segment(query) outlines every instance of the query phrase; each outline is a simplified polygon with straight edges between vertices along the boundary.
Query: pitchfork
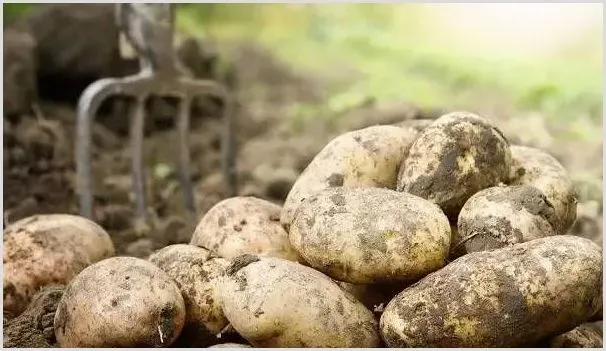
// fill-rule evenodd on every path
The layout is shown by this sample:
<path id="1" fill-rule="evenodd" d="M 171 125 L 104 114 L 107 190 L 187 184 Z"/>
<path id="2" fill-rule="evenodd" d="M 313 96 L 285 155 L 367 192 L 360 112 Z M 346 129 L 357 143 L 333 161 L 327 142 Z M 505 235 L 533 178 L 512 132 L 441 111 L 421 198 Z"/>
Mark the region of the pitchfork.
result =
<path id="1" fill-rule="evenodd" d="M 86 217 L 93 219 L 93 196 L 91 166 L 91 126 L 96 113 L 103 101 L 112 96 L 127 96 L 135 99 L 134 113 L 131 117 L 130 132 L 132 155 L 132 175 L 135 198 L 135 213 L 139 222 L 147 223 L 149 219 L 145 195 L 146 182 L 143 166 L 143 145 L 146 100 L 151 96 L 174 97 L 180 99 L 178 110 L 177 125 L 179 145 L 178 169 L 186 210 L 195 219 L 195 206 L 192 182 L 190 178 L 190 153 L 188 139 L 188 132 L 190 119 L 189 112 L 193 99 L 198 96 L 209 95 L 223 100 L 223 111 L 224 127 L 221 140 L 221 152 L 222 171 L 226 178 L 231 197 L 236 194 L 235 144 L 233 110 L 234 102 L 231 95 L 223 86 L 213 81 L 195 79 L 182 68 L 173 50 L 173 39 L 175 15 L 174 5 L 165 3 L 141 4 L 122 4 L 116 4 L 116 19 L 118 26 L 139 56 L 140 70 L 137 74 L 120 78 L 107 78 L 98 80 L 87 87 L 79 99 L 77 111 L 76 159 L 77 177 L 76 191 L 79 195 L 80 213 Z"/>

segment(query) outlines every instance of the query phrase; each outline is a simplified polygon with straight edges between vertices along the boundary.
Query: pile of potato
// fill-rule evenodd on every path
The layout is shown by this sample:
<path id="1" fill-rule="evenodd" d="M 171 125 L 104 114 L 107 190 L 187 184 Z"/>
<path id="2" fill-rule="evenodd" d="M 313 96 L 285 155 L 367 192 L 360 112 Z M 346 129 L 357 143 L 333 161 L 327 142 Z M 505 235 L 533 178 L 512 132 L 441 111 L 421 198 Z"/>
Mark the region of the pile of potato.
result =
<path id="1" fill-rule="evenodd" d="M 55 314 L 54 329 L 59 347 L 144 347 L 179 345 L 205 347 L 503 347 L 554 345 L 602 347 L 602 338 L 595 329 L 585 327 L 584 323 L 602 320 L 602 248 L 589 240 L 565 234 L 576 219 L 576 197 L 570 178 L 555 158 L 537 149 L 514 145 L 489 121 L 472 113 L 456 112 L 420 125 L 376 126 L 342 134 L 320 151 L 295 183 L 282 207 L 254 197 L 235 197 L 220 202 L 204 215 L 193 233 L 190 244 L 171 245 L 155 252 L 146 260 L 129 257 L 113 257 L 113 248 L 104 231 L 93 223 L 75 216 L 37 216 L 38 224 L 24 220 L 6 228 L 4 242 L 4 309 L 22 307 L 37 289 L 51 282 L 68 284 Z M 240 337 L 235 342 L 228 335 Z"/>

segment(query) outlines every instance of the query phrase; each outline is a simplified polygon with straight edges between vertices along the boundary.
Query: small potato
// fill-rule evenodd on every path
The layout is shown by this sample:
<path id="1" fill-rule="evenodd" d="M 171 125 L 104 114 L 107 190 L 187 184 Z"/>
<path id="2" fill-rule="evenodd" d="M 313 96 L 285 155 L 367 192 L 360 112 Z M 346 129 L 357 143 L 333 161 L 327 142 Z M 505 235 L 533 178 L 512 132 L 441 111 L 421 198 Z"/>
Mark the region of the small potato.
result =
<path id="1" fill-rule="evenodd" d="M 233 343 L 226 343 L 222 344 L 219 344 L 208 347 L 210 348 L 250 348 L 250 346 L 249 345 Z"/>
<path id="2" fill-rule="evenodd" d="M 314 348 L 331 347 L 377 347 L 381 343 L 373 313 L 324 274 L 295 262 L 271 257 L 259 258 L 248 254 L 234 260 L 220 286 L 220 294 L 224 312 L 234 329 L 254 347 L 310 347 Z"/>
<path id="3" fill-rule="evenodd" d="M 577 198 L 573 183 L 564 167 L 552 156 L 538 149 L 523 146 L 511 145 L 512 158 L 511 177 L 510 185 L 531 185 L 542 191 L 555 210 L 555 215 L 551 223 L 557 234 L 565 234 L 575 221 L 577 213 Z"/>
<path id="4" fill-rule="evenodd" d="M 439 205 L 449 218 L 456 219 L 459 211 L 467 199 L 480 190 L 496 185 L 507 180 L 511 162 L 509 143 L 499 130 L 488 121 L 475 114 L 464 112 L 454 112 L 441 117 L 421 132 L 411 147 L 408 155 L 400 168 L 397 189 L 429 200 Z"/>
<path id="5" fill-rule="evenodd" d="M 295 211 L 305 199 L 314 194 L 325 189 L 335 187 L 375 187 L 395 189 L 396 185 L 398 170 L 418 132 L 412 128 L 401 128 L 393 126 L 374 126 L 343 134 L 334 139 L 317 154 L 292 187 L 285 201 L 281 215 L 281 223 L 288 229 L 294 218 Z"/>
<path id="6" fill-rule="evenodd" d="M 6 228 L 3 236 L 4 310 L 16 315 L 24 310 L 31 297 L 42 287 L 51 284 L 66 284 L 75 276 L 87 266 L 102 259 L 113 256 L 115 252 L 111 239 L 104 229 L 95 223 L 83 217 L 64 214 L 52 214 L 48 215 L 36 215 L 19 220 Z"/>
<path id="7" fill-rule="evenodd" d="M 532 186 L 502 186 L 489 188 L 481 191 L 472 196 L 461 209 L 458 220 L 458 231 L 467 253 L 494 249 L 540 238 L 555 235 L 551 223 L 555 215 L 554 210 L 541 191 Z"/>
<path id="8" fill-rule="evenodd" d="M 221 257 L 231 259 L 243 254 L 254 254 L 262 256 L 271 256 L 296 261 L 300 258 L 297 253 L 291 246 L 286 232 L 279 222 L 281 207 L 271 202 L 253 197 L 232 197 L 224 200 L 215 205 L 206 213 L 197 226 L 189 244 L 203 247 L 216 253 Z"/>
<path id="9" fill-rule="evenodd" d="M 165 247 L 154 253 L 149 257 L 149 261 L 158 266 L 174 280 L 179 288 L 184 300 L 186 312 L 186 320 L 181 339 L 189 339 L 184 342 L 194 346 L 206 346 L 216 342 L 215 336 L 229 323 L 224 315 L 218 300 L 217 284 L 220 277 L 225 274 L 225 270 L 230 263 L 226 259 L 211 257 L 210 253 L 205 249 L 190 245 L 182 244 L 176 244 Z"/>
<path id="10" fill-rule="evenodd" d="M 551 348 L 603 348 L 603 336 L 601 332 L 602 328 L 601 326 L 597 326 L 593 323 L 587 323 L 579 326 L 570 331 L 552 338 L 548 341 Z"/>
<path id="11" fill-rule="evenodd" d="M 297 210 L 289 235 L 292 245 L 301 255 L 308 265 L 338 280 L 353 283 L 389 283 L 414 281 L 444 266 L 449 252 L 451 231 L 448 219 L 435 204 L 416 196 L 387 189 L 373 188 L 346 188 L 340 187 L 325 190 L 309 197 Z"/>
<path id="12" fill-rule="evenodd" d="M 185 322 L 185 305 L 179 289 L 171 278 L 159 268 L 146 260 L 130 257 L 115 257 L 95 263 L 83 270 L 68 285 L 57 309 L 54 322 L 56 340 L 60 347 L 146 347 L 169 346 L 179 335 Z"/>
<path id="13" fill-rule="evenodd" d="M 389 303 L 381 317 L 380 323 L 383 339 L 389 347 L 513 347 L 532 344 L 546 337 L 567 331 L 588 320 L 602 306 L 602 249 L 590 240 L 573 236 L 551 236 L 495 250 L 471 253 L 456 260 L 440 270 L 429 275 L 400 293 Z"/>

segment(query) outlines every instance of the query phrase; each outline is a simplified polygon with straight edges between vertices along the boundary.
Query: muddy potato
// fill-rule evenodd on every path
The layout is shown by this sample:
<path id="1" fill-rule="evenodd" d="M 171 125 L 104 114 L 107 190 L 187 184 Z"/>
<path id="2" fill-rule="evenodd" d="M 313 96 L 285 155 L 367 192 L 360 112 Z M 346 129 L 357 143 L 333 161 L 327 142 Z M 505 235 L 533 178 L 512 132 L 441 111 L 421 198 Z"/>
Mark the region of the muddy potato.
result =
<path id="1" fill-rule="evenodd" d="M 220 286 L 220 294 L 224 312 L 234 329 L 254 347 L 376 347 L 381 343 L 373 313 L 351 295 L 343 290 L 327 276 L 311 268 L 294 262 L 272 257 L 260 258 L 246 254 L 234 260 Z"/>
<path id="2" fill-rule="evenodd" d="M 100 260 L 114 255 L 114 247 L 110 237 L 99 225 L 83 217 L 64 214 L 51 214 L 49 215 L 36 215 L 22 219 L 10 225 L 4 230 L 3 241 L 3 251 L 4 295 L 3 304 L 4 310 L 16 314 L 24 310 L 29 300 L 38 289 L 49 284 L 66 284 L 77 274 L 87 266 Z"/>
<path id="3" fill-rule="evenodd" d="M 548 341 L 549 347 L 556 348 L 603 348 L 603 336 L 601 332 L 602 326 L 598 326 L 593 323 L 586 323 L 577 327 L 572 330 L 552 338 Z"/>
<path id="4" fill-rule="evenodd" d="M 400 293 L 388 304 L 380 320 L 381 332 L 384 340 L 389 347 L 513 347 L 535 343 L 546 337 L 567 331 L 588 320 L 602 306 L 602 249 L 590 240 L 573 236 L 551 236 L 495 250 L 471 253 L 456 260 L 440 270 L 429 275 Z"/>
<path id="5" fill-rule="evenodd" d="M 493 249 L 533 240 L 539 238 L 555 235 L 551 224 L 555 215 L 554 210 L 541 191 L 532 186 L 526 185 L 522 186 L 498 186 L 482 190 L 471 197 L 465 204 L 459 213 L 458 222 L 458 232 L 465 247 L 466 252 L 473 252 Z"/>
<path id="6" fill-rule="evenodd" d="M 311 196 L 299 206 L 291 226 L 289 236 L 292 245 L 300 254 L 308 265 L 338 280 L 354 283 L 383 283 L 410 282 L 440 268 L 445 265 L 450 245 L 450 225 L 447 218 L 435 204 L 416 196 L 387 189 L 373 188 L 348 188 L 341 187 L 327 189 Z"/>
<path id="7" fill-rule="evenodd" d="M 343 134 L 334 139 L 319 152 L 303 172 L 293 186 L 286 199 L 283 207 L 280 220 L 285 227 L 289 228 L 297 208 L 308 197 L 327 188 L 344 186 L 349 187 L 375 187 L 395 189 L 399 166 L 407 153 L 418 132 L 412 128 L 401 128 L 393 126 L 374 126 Z"/>
<path id="8" fill-rule="evenodd" d="M 230 259 L 243 254 L 252 254 L 276 257 L 297 261 L 299 256 L 291 246 L 286 232 L 279 222 L 281 207 L 271 202 L 253 197 L 242 196 L 225 199 L 211 208 L 200 221 L 193 234 L 190 244 L 203 247 L 216 253 L 223 258 Z"/>
<path id="9" fill-rule="evenodd" d="M 429 200 L 439 205 L 449 218 L 456 219 L 458 212 L 468 198 L 482 189 L 497 185 L 508 179 L 511 161 L 509 143 L 499 130 L 487 120 L 477 115 L 466 112 L 454 112 L 441 117 L 421 132 L 412 145 L 407 158 L 405 158 L 399 172 L 397 189 Z"/>
<path id="10" fill-rule="evenodd" d="M 197 346 L 206 346 L 216 342 L 215 337 L 228 323 L 222 311 L 217 295 L 217 281 L 224 273 L 230 262 L 224 259 L 211 256 L 208 250 L 191 245 L 181 244 L 174 244 L 159 250 L 149 257 L 149 261 L 159 267 L 175 281 L 180 290 L 184 300 L 186 312 L 186 320 L 181 339 L 186 343 Z"/>
<path id="11" fill-rule="evenodd" d="M 565 234 L 575 221 L 577 209 L 577 198 L 573 183 L 564 167 L 552 156 L 545 152 L 538 149 L 524 146 L 512 145 L 511 149 L 512 157 L 511 178 L 510 185 L 531 185 L 542 191 L 555 210 L 555 215 L 551 223 L 555 230 L 556 234 Z"/>
<path id="12" fill-rule="evenodd" d="M 145 347 L 168 346 L 179 336 L 185 321 L 185 305 L 179 289 L 171 278 L 158 267 L 146 260 L 130 257 L 114 257 L 96 263 L 86 268 L 75 277 L 67 287 L 57 309 L 54 322 L 55 336 L 60 347 Z"/>

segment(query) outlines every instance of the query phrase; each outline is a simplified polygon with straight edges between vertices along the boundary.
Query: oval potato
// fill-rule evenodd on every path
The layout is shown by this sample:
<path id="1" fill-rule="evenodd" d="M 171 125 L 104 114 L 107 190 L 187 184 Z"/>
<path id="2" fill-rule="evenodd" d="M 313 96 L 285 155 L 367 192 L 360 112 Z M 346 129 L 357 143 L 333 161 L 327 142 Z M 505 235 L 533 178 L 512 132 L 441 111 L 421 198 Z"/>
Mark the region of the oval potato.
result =
<path id="1" fill-rule="evenodd" d="M 448 219 L 436 205 L 419 197 L 387 189 L 373 188 L 348 188 L 340 187 L 327 189 L 310 197 L 298 208 L 290 230 L 289 237 L 293 246 L 300 254 L 308 265 L 338 280 L 353 283 L 389 283 L 414 281 L 444 266 L 449 252 L 451 231 Z"/>
<path id="2" fill-rule="evenodd" d="M 511 153 L 509 149 L 509 143 L 500 131 L 487 120 L 475 114 L 467 112 L 454 112 L 441 117 L 421 132 L 410 148 L 408 156 L 404 160 L 399 172 L 397 189 L 427 199 L 439 205 L 448 217 L 454 220 L 467 199 L 480 190 L 507 181 L 511 163 Z"/>
<path id="3" fill-rule="evenodd" d="M 576 219 L 577 211 L 577 197 L 573 183 L 564 167 L 552 156 L 545 152 L 535 148 L 516 145 L 511 145 L 512 160 L 511 175 L 510 185 L 531 185 L 542 191 L 555 210 L 555 215 L 551 223 L 557 234 L 565 234 L 572 225 Z"/>
<path id="4" fill-rule="evenodd" d="M 555 214 L 554 209 L 541 191 L 532 186 L 523 186 L 502 186 L 487 188 L 473 195 L 465 204 L 459 213 L 458 222 L 458 231 L 464 244 L 466 252 L 474 252 L 495 249 L 544 237 L 556 235 L 550 223 L 553 219 Z"/>
<path id="5" fill-rule="evenodd" d="M 234 329 L 254 347 L 377 347 L 381 343 L 373 313 L 324 274 L 295 262 L 271 257 L 260 258 L 248 255 L 244 255 L 234 260 L 220 286 L 220 294 L 224 312 Z"/>
<path id="6" fill-rule="evenodd" d="M 208 250 L 191 245 L 183 244 L 174 244 L 161 249 L 152 254 L 148 260 L 166 272 L 176 283 L 180 290 L 184 300 L 186 312 L 186 320 L 181 339 L 188 339 L 184 341 L 195 346 L 207 346 L 216 341 L 215 335 L 219 333 L 228 323 L 223 313 L 218 298 L 217 285 L 220 278 L 229 264 L 227 260 L 211 256 Z"/>
<path id="7" fill-rule="evenodd" d="M 551 236 L 504 248 L 467 254 L 401 292 L 387 306 L 380 320 L 382 338 L 389 347 L 513 347 L 535 343 L 546 337 L 567 331 L 588 320 L 602 306 L 602 249 L 590 240 L 573 236 Z"/>
<path id="8" fill-rule="evenodd" d="M 407 153 L 418 132 L 412 128 L 401 128 L 394 126 L 374 126 L 342 134 L 334 139 L 321 150 L 302 173 L 291 189 L 285 201 L 281 215 L 281 223 L 288 229 L 294 217 L 296 210 L 303 201 L 310 196 L 325 189 L 335 187 L 375 187 L 395 189 L 399 167 Z"/>
<path id="9" fill-rule="evenodd" d="M 214 206 L 205 214 L 198 224 L 189 244 L 203 247 L 216 253 L 221 257 L 231 259 L 244 254 L 252 254 L 282 258 L 295 261 L 299 258 L 298 254 L 291 246 L 286 232 L 279 222 L 281 207 L 268 201 L 253 197 L 243 196 L 225 199 Z"/>
<path id="10" fill-rule="evenodd" d="M 58 305 L 54 320 L 55 336 L 60 347 L 145 347 L 168 346 L 179 336 L 185 321 L 185 305 L 179 289 L 171 278 L 159 268 L 146 260 L 130 257 L 115 257 L 100 261 L 88 267 L 81 272 L 69 283 Z"/>
<path id="11" fill-rule="evenodd" d="M 4 231 L 3 240 L 4 310 L 16 314 L 24 310 L 32 296 L 42 287 L 51 284 L 66 284 L 75 276 L 87 266 L 102 259 L 113 256 L 115 252 L 111 239 L 105 230 L 95 223 L 83 217 L 64 214 L 50 214 L 48 215 L 36 215 L 22 219 L 8 226 Z"/>

